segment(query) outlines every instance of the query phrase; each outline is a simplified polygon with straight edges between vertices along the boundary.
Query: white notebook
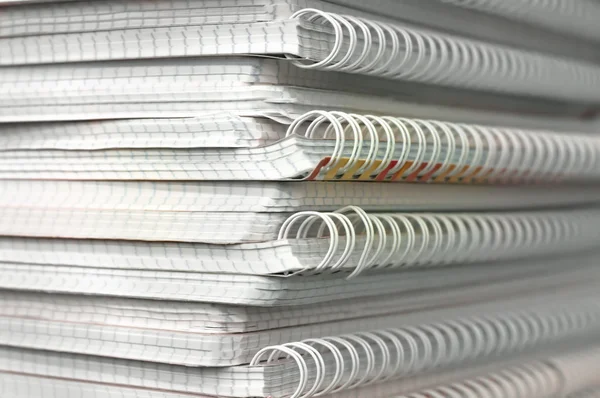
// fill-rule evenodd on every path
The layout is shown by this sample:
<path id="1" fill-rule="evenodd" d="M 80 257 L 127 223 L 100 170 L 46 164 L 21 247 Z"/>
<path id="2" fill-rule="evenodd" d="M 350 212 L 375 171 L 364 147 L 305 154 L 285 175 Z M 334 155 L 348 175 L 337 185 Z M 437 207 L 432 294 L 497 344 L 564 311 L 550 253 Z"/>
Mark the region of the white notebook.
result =
<path id="1" fill-rule="evenodd" d="M 404 292 L 418 288 L 447 287 L 520 275 L 528 275 L 563 268 L 567 262 L 571 267 L 586 268 L 597 264 L 596 255 L 583 252 L 580 256 L 572 255 L 564 257 L 530 259 L 510 262 L 478 263 L 472 265 L 448 266 L 435 270 L 420 268 L 398 272 L 371 273 L 349 280 L 346 273 L 329 275 L 307 275 L 283 278 L 241 274 L 231 274 L 143 270 L 122 270 L 107 268 L 79 267 L 28 263 L 2 262 L 0 267 L 3 277 L 0 281 L 0 288 L 18 290 L 111 296 L 182 301 L 194 301 L 261 306 L 307 305 L 330 300 L 364 297 L 375 295 Z"/>
<path id="2" fill-rule="evenodd" d="M 50 207 L 0 207 L 0 249 L 0 260 L 10 264 L 68 266 L 110 270 L 180 271 L 223 274 L 278 275 L 342 272 L 353 276 L 370 271 L 395 270 L 522 258 L 554 254 L 573 253 L 594 248 L 600 235 L 597 226 L 600 221 L 600 214 L 596 208 L 530 212 L 480 213 L 385 213 L 367 212 L 353 205 L 331 212 L 304 211 L 292 214 L 282 213 L 170 211 L 144 209 L 98 210 L 91 206 L 55 208 Z"/>
<path id="3" fill-rule="evenodd" d="M 462 370 L 444 371 L 412 379 L 403 379 L 346 390 L 324 396 L 334 398 L 361 398 L 367 395 L 374 398 L 404 397 L 419 398 L 426 394 L 446 394 L 458 391 L 467 393 L 474 392 L 481 394 L 502 394 L 518 398 L 544 398 L 548 396 L 558 396 L 562 393 L 569 398 L 596 398 L 600 390 L 593 381 L 584 380 L 573 387 L 582 389 L 577 391 L 569 391 L 564 388 L 565 380 L 560 372 L 569 371 L 566 367 L 556 368 L 553 359 L 560 359 L 560 354 L 549 354 L 524 359 L 520 362 L 512 361 L 505 361 L 491 365 L 481 365 Z M 110 382 L 100 383 L 78 381 L 65 378 L 54 378 L 18 373 L 0 372 L 0 392 L 14 398 L 28 398 L 42 396 L 46 398 L 61 398 L 66 396 L 81 398 L 93 397 L 98 398 L 188 398 L 192 397 L 205 398 L 213 398 L 207 395 L 172 392 L 159 389 L 115 385 Z M 580 366 L 595 366 L 597 358 L 581 356 Z"/>
<path id="4" fill-rule="evenodd" d="M 281 340 L 283 344 L 262 348 L 249 348 L 255 353 L 249 365 L 230 367 L 211 367 L 193 368 L 109 358 L 113 356 L 124 358 L 141 356 L 154 350 L 153 345 L 171 344 L 157 351 L 169 356 L 171 363 L 177 364 L 183 352 L 188 361 L 207 361 L 211 354 L 197 352 L 198 340 L 181 341 L 176 333 L 168 336 L 132 334 L 113 351 L 110 342 L 104 342 L 101 354 L 104 358 L 58 353 L 0 348 L 0 370 L 12 372 L 73 379 L 222 396 L 290 396 L 295 392 L 321 391 L 329 385 L 343 390 L 391 380 L 424 375 L 452 369 L 459 365 L 465 370 L 476 364 L 483 365 L 530 355 L 542 356 L 545 349 L 555 350 L 574 341 L 590 342 L 600 326 L 598 308 L 590 298 L 565 300 L 568 296 L 541 296 L 537 303 L 515 299 L 494 305 L 462 306 L 453 311 L 442 310 L 406 317 L 398 327 L 378 328 L 375 321 L 371 327 L 355 332 L 351 328 L 301 341 L 288 340 L 293 334 L 283 329 L 271 341 Z M 560 370 L 561 388 L 577 390 L 589 385 L 595 375 L 588 367 L 599 360 L 597 349 L 589 349 L 585 351 L 564 354 L 555 358 L 548 367 Z M 53 327 L 39 328 L 38 348 L 50 343 L 66 348 L 66 352 L 91 351 L 96 344 L 92 339 L 77 345 L 77 336 L 87 332 L 99 336 L 97 328 L 73 333 L 68 331 L 69 325 L 64 325 L 64 335 L 55 339 Z M 29 326 L 30 335 L 22 332 L 19 340 L 9 342 L 13 346 L 32 347 L 36 328 Z M 228 352 L 230 344 L 225 344 L 219 351 L 223 354 Z M 117 330 L 112 338 L 119 339 Z M 116 371 L 126 367 L 127 372 Z"/>
<path id="5" fill-rule="evenodd" d="M 467 388 L 476 385 L 480 392 L 494 390 L 489 380 L 502 380 L 498 387 L 504 392 L 510 392 L 517 388 L 525 393 L 539 392 L 541 398 L 552 392 L 565 391 L 565 385 L 570 379 L 565 375 L 572 367 L 592 365 L 597 362 L 597 351 L 583 355 L 574 349 L 570 351 L 564 349 L 557 353 L 552 352 L 558 350 L 545 350 L 536 355 L 524 356 L 520 360 L 496 361 L 492 364 L 480 364 L 462 369 L 437 371 L 426 375 L 383 382 L 327 394 L 326 397 L 360 397 L 366 394 L 375 397 L 405 396 L 412 397 L 411 393 L 445 391 L 450 387 L 463 386 Z M 21 383 L 27 381 L 31 392 L 39 385 L 48 385 L 51 392 L 55 388 L 67 388 L 78 397 L 86 390 L 94 391 L 94 397 L 112 393 L 119 387 L 119 397 L 126 397 L 133 393 L 140 393 L 135 397 L 184 397 L 175 391 L 196 390 L 200 380 L 204 385 L 216 382 L 188 371 L 185 377 L 179 376 L 188 383 L 172 383 L 168 391 L 157 386 L 166 384 L 160 380 L 152 382 L 150 378 L 152 374 L 166 373 L 165 369 L 175 371 L 176 367 L 144 365 L 145 370 L 141 376 L 113 377 L 96 373 L 95 369 L 128 364 L 128 361 L 110 361 L 98 358 L 92 359 L 81 356 L 44 354 L 40 352 L 26 351 L 19 353 L 9 349 L 2 349 L 3 356 L 13 359 L 12 369 L 20 369 L 14 373 L 0 372 L 0 388 L 11 391 L 25 390 Z M 240 386 L 239 380 L 245 376 L 242 369 L 236 372 L 223 370 L 219 372 L 218 390 L 223 392 L 218 396 L 267 396 L 270 386 L 266 386 L 263 380 L 244 380 L 246 388 Z M 569 363 L 570 367 L 562 366 L 557 369 L 555 364 L 571 352 L 579 356 L 578 361 Z M 64 377 L 65 373 L 76 373 L 75 366 L 86 371 L 86 375 L 75 379 Z M 576 388 L 583 388 L 594 384 L 588 379 L 569 384 Z M 126 379 L 126 384 L 115 386 L 116 379 Z M 157 387 L 136 387 L 136 384 L 153 384 Z M 55 373 L 59 377 L 51 378 L 42 375 Z M 270 374 L 262 374 L 257 379 L 267 379 Z M 523 395 L 523 398 L 539 397 L 537 395 Z M 207 395 L 192 393 L 194 397 Z M 181 392 L 186 398 L 190 392 Z M 528 381 L 523 385 L 522 376 Z M 238 386 L 231 386 L 237 379 Z M 93 382 L 94 376 L 99 380 Z M 210 374 L 206 370 L 202 374 Z M 79 388 L 82 392 L 76 393 Z"/>
<path id="6" fill-rule="evenodd" d="M 509 185 L 407 184 L 385 184 L 356 181 L 352 182 L 341 181 L 329 182 L 317 181 L 299 182 L 231 181 L 174 182 L 164 181 L 128 181 L 0 180 L 0 207 L 55 208 L 194 212 L 248 212 L 287 213 L 301 211 L 330 211 L 351 205 L 358 206 L 368 211 L 490 211 L 558 208 L 591 206 L 600 203 L 600 187 L 593 185 L 580 185 L 570 184 L 567 188 L 554 184 L 538 184 L 525 186 Z"/>
<path id="7" fill-rule="evenodd" d="M 177 10 L 174 16 L 170 2 L 162 6 L 169 10 L 166 17 L 151 15 L 148 25 L 134 26 L 147 21 L 142 15 L 132 26 L 120 27 L 118 21 L 114 27 L 109 2 L 108 7 L 108 27 L 98 23 L 96 7 L 75 2 L 58 5 L 56 17 L 51 9 L 48 22 L 35 16 L 38 11 L 35 7 L 27 15 L 27 8 L 18 9 L 15 17 L 9 12 L 3 15 L 8 31 L 22 29 L 23 25 L 36 24 L 52 33 L 39 36 L 0 37 L 1 65 L 8 65 L 191 56 L 256 54 L 284 55 L 300 59 L 291 61 L 306 67 L 379 76 L 402 80 L 429 82 L 445 85 L 519 94 L 593 101 L 599 99 L 600 68 L 590 63 L 511 48 L 423 29 L 380 17 L 365 15 L 359 17 L 362 25 L 355 22 L 357 17 L 336 13 L 304 8 L 289 16 L 290 5 L 280 18 L 276 13 L 281 7 L 269 7 L 266 3 L 267 12 L 244 11 L 235 0 L 228 4 L 210 2 L 199 10 L 197 21 L 190 21 L 185 6 L 179 9 L 185 16 L 177 20 Z M 70 22 L 69 14 L 84 15 L 83 20 Z M 237 22 L 245 13 L 250 21 Z M 93 16 L 90 22 L 86 22 L 86 12 Z M 233 13 L 233 22 L 226 17 Z M 318 7 L 328 3 L 314 3 Z M 352 15 L 362 14 L 346 10 Z"/>
<path id="8" fill-rule="evenodd" d="M 116 297 L 29 292 L 0 290 L 0 316 L 7 317 L 37 319 L 44 321 L 57 321 L 129 328 L 200 333 L 207 335 L 216 334 L 253 332 L 327 322 L 332 322 L 370 316 L 380 316 L 396 313 L 406 313 L 494 300 L 520 295 L 531 295 L 551 289 L 558 291 L 569 289 L 579 289 L 597 279 L 596 273 L 592 270 L 578 268 L 575 272 L 552 269 L 541 275 L 519 273 L 496 278 L 493 274 L 484 285 L 478 280 L 458 282 L 441 289 L 440 285 L 418 286 L 400 293 L 315 303 L 307 306 L 259 307 L 162 300 L 146 300 Z"/>
<path id="9" fill-rule="evenodd" d="M 458 122 L 482 123 L 531 128 L 580 131 L 594 131 L 595 124 L 578 118 L 594 110 L 586 101 L 532 100 L 509 95 L 501 96 L 470 90 L 449 90 L 437 85 L 390 81 L 385 79 L 365 76 L 358 81 L 350 74 L 298 68 L 286 61 L 264 58 L 235 56 L 95 62 L 4 67 L 0 80 L 0 89 L 5 93 L 0 110 L 0 122 L 20 122 L 116 119 L 141 117 L 148 119 L 181 117 L 194 118 L 207 113 L 229 112 L 244 116 L 268 116 L 280 121 L 286 121 L 316 107 L 329 109 L 398 114 L 400 108 L 405 116 L 435 118 Z M 150 121 L 133 121 L 134 126 L 152 124 Z M 103 126 L 89 123 L 83 127 L 98 129 Z M 114 126 L 105 122 L 109 128 L 125 128 L 118 124 Z M 42 126 L 38 125 L 23 126 L 32 129 Z"/>
<path id="10" fill-rule="evenodd" d="M 247 115 L 271 115 L 279 120 L 288 116 L 285 112 L 297 114 L 303 112 L 303 106 L 310 103 L 323 107 L 332 106 L 321 99 L 302 97 L 302 93 L 313 93 L 317 90 L 328 90 L 325 98 L 336 99 L 337 111 L 342 108 L 397 113 L 400 108 L 404 116 L 441 118 L 451 121 L 485 123 L 510 126 L 573 130 L 594 128 L 577 118 L 591 109 L 584 101 L 530 100 L 512 96 L 499 96 L 467 90 L 449 90 L 439 86 L 401 82 L 390 84 L 389 80 L 366 76 L 358 80 L 350 74 L 299 68 L 286 61 L 266 58 L 233 56 L 226 57 L 173 58 L 103 62 L 96 62 L 4 67 L 0 79 L 0 89 L 6 94 L 0 101 L 0 121 L 67 120 L 136 117 L 150 118 L 176 116 L 196 117 L 201 113 L 227 110 Z M 93 122 L 83 126 L 97 131 L 101 128 L 124 129 L 128 125 Z M 184 123 L 194 126 L 193 121 L 171 121 L 176 124 L 173 129 L 180 132 Z M 130 122 L 139 129 L 154 122 L 139 120 Z M 148 127 L 150 132 L 169 128 L 166 120 L 157 127 Z M 255 108 L 250 108 L 244 102 L 252 98 Z M 210 126 L 227 120 L 221 116 Z M 28 128 L 40 127 L 46 132 L 49 127 L 34 125 Z M 280 98 L 288 98 L 285 109 Z M 270 91 L 272 85 L 279 87 L 280 91 Z M 396 100 L 388 104 L 380 98 Z M 23 126 L 17 131 L 21 132 L 29 126 Z"/>
<path id="11" fill-rule="evenodd" d="M 288 126 L 280 126 L 279 135 L 285 138 L 263 146 L 235 148 L 159 147 L 129 148 L 126 143 L 97 151 L 50 149 L 41 150 L 11 149 L 3 151 L 0 160 L 0 179 L 60 179 L 151 180 L 358 180 L 454 183 L 519 183 L 568 181 L 596 181 L 600 176 L 600 140 L 591 134 L 521 129 L 387 116 L 362 115 L 331 111 L 313 110 L 297 118 Z M 100 141 L 106 138 L 93 137 Z"/>
<path id="12" fill-rule="evenodd" d="M 506 7 L 499 7 L 502 3 L 494 0 L 469 4 L 462 0 L 438 1 L 405 0 L 398 2 L 391 0 L 381 0 L 374 4 L 357 0 L 291 1 L 278 0 L 277 2 L 237 2 L 239 14 L 227 13 L 226 9 L 217 14 L 211 13 L 212 20 L 224 15 L 230 20 L 246 20 L 259 14 L 263 19 L 288 16 L 302 8 L 317 8 L 327 11 L 365 16 L 375 14 L 380 18 L 391 19 L 452 32 L 469 37 L 570 57 L 595 61 L 599 59 L 595 52 L 593 30 L 593 17 L 597 12 L 597 6 L 588 2 L 563 2 L 556 4 L 533 0 Z M 105 1 L 93 5 L 103 13 L 95 15 L 105 27 L 118 26 L 118 16 L 133 15 L 133 21 L 128 21 L 128 26 L 134 26 L 140 16 L 146 15 L 153 23 L 160 23 L 156 14 L 165 17 L 163 23 L 183 21 L 190 25 L 206 18 L 199 17 L 197 12 L 191 15 L 180 11 L 182 7 L 193 7 L 196 3 L 190 4 L 181 0 L 153 1 L 154 15 L 144 2 L 130 2 L 126 10 L 121 1 Z M 12 15 L 18 21 L 6 25 L 3 35 L 20 34 L 38 34 L 41 27 L 53 20 L 47 17 L 42 19 L 39 11 L 29 20 L 33 23 L 23 26 L 23 11 L 16 9 Z M 31 15 L 36 3 L 57 3 L 52 0 L 1 0 L 1 5 L 25 5 Z M 481 24 L 467 26 L 462 22 L 474 18 L 480 20 Z M 90 4 L 80 3 L 78 10 L 91 9 Z M 66 28 L 64 21 L 59 19 L 54 27 Z M 277 13 L 265 6 L 271 4 L 277 5 Z M 539 40 L 540 29 L 547 40 Z M 579 24 L 571 23 L 575 18 L 579 18 Z M 215 2 L 204 2 L 207 8 Z M 250 8 L 247 4 L 253 4 L 255 8 Z M 62 3 L 75 0 L 61 0 Z M 583 38 L 593 39 L 586 42 Z M 43 8 L 51 4 L 42 4 Z"/>

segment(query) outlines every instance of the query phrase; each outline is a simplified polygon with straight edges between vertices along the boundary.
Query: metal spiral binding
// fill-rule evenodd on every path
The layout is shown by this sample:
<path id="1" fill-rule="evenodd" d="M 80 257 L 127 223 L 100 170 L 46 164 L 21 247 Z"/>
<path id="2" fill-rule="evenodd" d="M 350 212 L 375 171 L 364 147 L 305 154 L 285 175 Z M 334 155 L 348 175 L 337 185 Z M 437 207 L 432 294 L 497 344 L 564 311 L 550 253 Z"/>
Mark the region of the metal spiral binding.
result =
<path id="1" fill-rule="evenodd" d="M 597 346 L 589 347 L 585 349 L 565 354 L 554 355 L 544 359 L 522 365 L 508 367 L 480 376 L 406 395 L 401 396 L 405 398 L 446 397 L 521 397 L 525 398 L 536 397 L 567 397 L 571 398 L 580 397 L 593 397 L 599 394 L 589 387 L 598 386 L 597 370 L 600 363 L 600 351 Z M 580 393 L 573 392 L 587 389 Z"/>
<path id="2" fill-rule="evenodd" d="M 492 315 L 462 317 L 429 324 L 319 338 L 266 347 L 257 352 L 251 362 L 250 366 L 268 366 L 280 361 L 294 361 L 298 367 L 299 384 L 290 398 L 309 398 L 399 378 L 421 372 L 488 357 L 518 352 L 600 326 L 600 307 L 592 301 L 581 301 L 572 306 L 558 306 L 499 313 Z"/>
<path id="3" fill-rule="evenodd" d="M 405 268 L 424 266 L 439 266 L 453 263 L 487 261 L 504 258 L 516 258 L 538 253 L 549 253 L 556 251 L 575 250 L 596 245 L 600 235 L 597 226 L 600 221 L 600 213 L 592 211 L 500 213 L 368 213 L 356 206 L 348 206 L 334 212 L 326 213 L 306 211 L 293 214 L 280 227 L 278 240 L 329 238 L 329 247 L 321 262 L 313 268 L 302 270 L 298 273 L 338 272 L 347 263 L 351 255 L 361 254 L 349 278 L 370 270 Z"/>
<path id="4" fill-rule="evenodd" d="M 561 376 L 557 370 L 543 362 L 534 362 L 523 365 L 508 367 L 476 377 L 404 395 L 399 395 L 398 398 L 462 398 L 466 397 L 481 398 L 506 398 L 510 397 L 517 398 L 540 398 L 560 396 L 561 388 Z"/>
<path id="5" fill-rule="evenodd" d="M 426 82 L 434 84 L 554 97 L 559 96 L 581 100 L 597 100 L 600 96 L 600 69 L 593 65 L 454 36 L 397 24 L 326 12 L 309 8 L 296 11 L 291 18 L 322 26 L 323 30 L 334 36 L 327 55 L 315 60 L 288 56 L 296 66 L 303 68 L 372 75 L 392 79 Z"/>
<path id="6" fill-rule="evenodd" d="M 600 367 L 600 347 L 598 347 L 596 338 L 594 338 L 594 342 L 585 344 L 585 349 L 556 357 L 548 361 L 552 366 L 560 371 L 564 381 L 564 396 L 589 387 L 600 386 L 600 380 L 598 377 L 598 370 Z"/>
<path id="7" fill-rule="evenodd" d="M 572 133 L 561 134 L 547 131 L 537 131 L 463 124 L 431 120 L 412 119 L 399 117 L 352 114 L 342 112 L 315 110 L 307 113 L 294 120 L 286 132 L 286 136 L 299 136 L 311 139 L 334 139 L 335 144 L 330 156 L 322 161 L 307 179 L 329 179 L 461 183 L 528 183 L 566 179 L 591 179 L 600 177 L 600 139 L 594 136 Z"/>
<path id="8" fill-rule="evenodd" d="M 588 1 L 574 0 L 570 1 L 558 0 L 529 0 L 525 1 L 519 0 L 437 0 L 443 3 L 476 10 L 517 20 L 527 21 L 556 31 L 563 31 L 590 37 L 596 39 L 600 39 L 600 26 L 597 22 L 600 17 L 600 4 Z"/>
<path id="9" fill-rule="evenodd" d="M 567 398 L 600 398 L 600 386 L 597 386 L 599 387 L 587 389 L 575 392 L 568 395 L 567 394 Z"/>

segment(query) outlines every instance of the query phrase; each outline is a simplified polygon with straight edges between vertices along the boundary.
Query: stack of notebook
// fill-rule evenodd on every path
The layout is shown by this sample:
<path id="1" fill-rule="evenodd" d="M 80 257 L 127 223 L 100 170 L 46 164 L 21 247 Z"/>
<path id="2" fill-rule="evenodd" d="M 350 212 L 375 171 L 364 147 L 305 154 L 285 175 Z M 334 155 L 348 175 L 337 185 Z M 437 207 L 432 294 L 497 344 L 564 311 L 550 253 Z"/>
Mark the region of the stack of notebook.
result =
<path id="1" fill-rule="evenodd" d="M 0 241 L 0 396 L 19 398 L 368 397 L 594 397 L 600 395 L 600 291 L 600 124 L 594 117 L 600 107 L 600 31 L 595 22 L 600 13 L 600 3 L 592 1 L 381 1 L 378 5 L 352 0 L 128 0 L 50 1 L 0 0 Z M 463 22 L 475 18 L 482 23 L 468 29 Z"/>

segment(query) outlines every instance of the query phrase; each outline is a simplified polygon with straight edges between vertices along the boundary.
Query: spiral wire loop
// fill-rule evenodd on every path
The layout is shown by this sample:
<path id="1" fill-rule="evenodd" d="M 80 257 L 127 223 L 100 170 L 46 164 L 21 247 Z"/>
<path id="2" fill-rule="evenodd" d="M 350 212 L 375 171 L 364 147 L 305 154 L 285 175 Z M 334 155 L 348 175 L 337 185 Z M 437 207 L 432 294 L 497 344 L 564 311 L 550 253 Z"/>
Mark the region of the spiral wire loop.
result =
<path id="1" fill-rule="evenodd" d="M 541 398 L 559 396 L 561 389 L 561 378 L 559 372 L 555 369 L 540 361 L 517 366 L 508 367 L 476 377 L 404 395 L 398 395 L 399 398 L 504 398 L 510 397 L 517 398 Z"/>
<path id="2" fill-rule="evenodd" d="M 568 395 L 567 394 L 567 398 L 600 398 L 600 386 L 598 386 L 594 388 L 585 389 L 580 391 L 574 392 Z"/>
<path id="3" fill-rule="evenodd" d="M 558 180 L 587 180 L 600 178 L 600 139 L 592 135 L 472 125 L 438 121 L 386 116 L 362 115 L 333 111 L 314 110 L 306 113 L 293 121 L 286 132 L 286 136 L 297 136 L 309 139 L 334 140 L 333 148 L 330 156 L 311 174 L 313 179 L 328 179 L 391 181 L 460 183 L 525 183 L 554 182 Z"/>
<path id="4" fill-rule="evenodd" d="M 594 65 L 543 54 L 525 51 L 503 46 L 397 24 L 326 12 L 309 7 L 295 12 L 291 17 L 319 27 L 318 31 L 332 35 L 331 44 L 326 55 L 318 59 L 297 58 L 287 55 L 292 63 L 302 68 L 372 75 L 392 79 L 425 82 L 435 84 L 522 94 L 593 101 L 600 98 L 600 69 Z"/>
<path id="5" fill-rule="evenodd" d="M 525 1 L 519 0 L 437 0 L 443 3 L 480 11 L 516 20 L 528 22 L 556 31 L 582 35 L 596 40 L 600 40 L 600 26 L 597 22 L 600 17 L 600 4 L 586 0 L 574 0 L 570 1 L 558 0 L 529 0 Z"/>
<path id="6" fill-rule="evenodd" d="M 329 239 L 329 245 L 323 258 L 317 265 L 298 271 L 303 274 L 337 272 L 349 264 L 351 257 L 355 260 L 350 271 L 349 279 L 370 270 L 393 269 L 403 269 L 427 266 L 442 266 L 447 264 L 517 258 L 544 253 L 572 251 L 595 247 L 600 236 L 597 226 L 600 222 L 600 212 L 594 210 L 582 211 L 546 212 L 485 213 L 369 213 L 356 206 L 348 206 L 334 212 L 303 211 L 292 215 L 281 225 L 278 240 Z"/>
<path id="7" fill-rule="evenodd" d="M 580 333 L 586 333 L 600 326 L 600 308 L 596 302 L 584 299 L 573 305 L 556 305 L 551 308 L 536 306 L 523 310 L 506 311 L 489 315 L 476 315 L 446 320 L 429 324 L 312 339 L 267 347 L 260 350 L 251 361 L 250 366 L 265 366 L 292 360 L 298 365 L 298 386 L 290 398 L 308 398 L 399 378 L 452 365 L 494 356 L 516 353 Z M 523 392 L 539 392 L 546 388 L 556 389 L 556 379 L 552 373 L 561 366 L 552 366 L 539 373 L 540 367 L 527 368 L 526 374 L 502 373 L 502 386 L 489 384 L 489 379 L 480 379 L 469 386 L 489 393 L 489 388 L 515 388 Z M 413 395 L 418 397 L 427 395 Z"/>

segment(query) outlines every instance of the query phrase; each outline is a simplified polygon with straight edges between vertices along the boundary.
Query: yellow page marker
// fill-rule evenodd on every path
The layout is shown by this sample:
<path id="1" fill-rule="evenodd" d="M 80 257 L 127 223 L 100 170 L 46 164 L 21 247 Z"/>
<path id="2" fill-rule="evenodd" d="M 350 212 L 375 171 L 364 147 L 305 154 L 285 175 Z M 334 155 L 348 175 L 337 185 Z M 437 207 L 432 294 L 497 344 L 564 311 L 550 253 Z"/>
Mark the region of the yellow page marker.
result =
<path id="1" fill-rule="evenodd" d="M 382 161 L 380 160 L 375 160 L 372 165 L 359 176 L 358 180 L 371 180 L 373 179 L 373 175 L 376 169 L 381 166 Z"/>
<path id="2" fill-rule="evenodd" d="M 365 161 L 366 160 L 360 159 L 345 173 L 338 179 L 343 180 L 352 180 L 356 179 L 354 177 L 359 169 L 364 165 Z"/>
<path id="3" fill-rule="evenodd" d="M 342 158 L 337 162 L 336 166 L 327 172 L 324 177 L 325 180 L 337 180 L 337 175 L 340 169 L 346 166 L 346 165 L 350 159 L 348 158 Z"/>
<path id="4" fill-rule="evenodd" d="M 414 162 L 412 161 L 406 161 L 399 171 L 398 169 L 398 171 L 389 179 L 392 181 L 396 181 L 402 178 L 403 174 L 412 166 Z"/>
<path id="5" fill-rule="evenodd" d="M 447 182 L 452 183 L 459 183 L 461 178 L 463 178 L 463 177 L 465 173 L 469 168 L 468 164 L 467 166 L 463 166 L 462 170 L 458 173 L 449 178 Z"/>
<path id="6" fill-rule="evenodd" d="M 482 177 L 477 177 L 478 173 L 479 175 L 483 169 L 483 167 L 482 166 L 478 166 L 474 171 L 464 177 L 462 182 L 465 183 L 471 183 L 475 181 L 473 180 L 476 180 Z"/>
<path id="7" fill-rule="evenodd" d="M 493 168 L 491 168 L 481 176 L 473 179 L 472 183 L 477 183 L 479 184 L 487 182 L 487 181 L 489 178 L 490 174 L 491 174 L 496 170 Z M 503 171 L 503 173 L 501 175 L 505 173 Z"/>
<path id="8" fill-rule="evenodd" d="M 442 173 L 433 179 L 433 182 L 437 183 L 444 182 L 446 178 L 456 167 L 457 166 L 453 164 L 449 166 L 446 171 Z"/>

